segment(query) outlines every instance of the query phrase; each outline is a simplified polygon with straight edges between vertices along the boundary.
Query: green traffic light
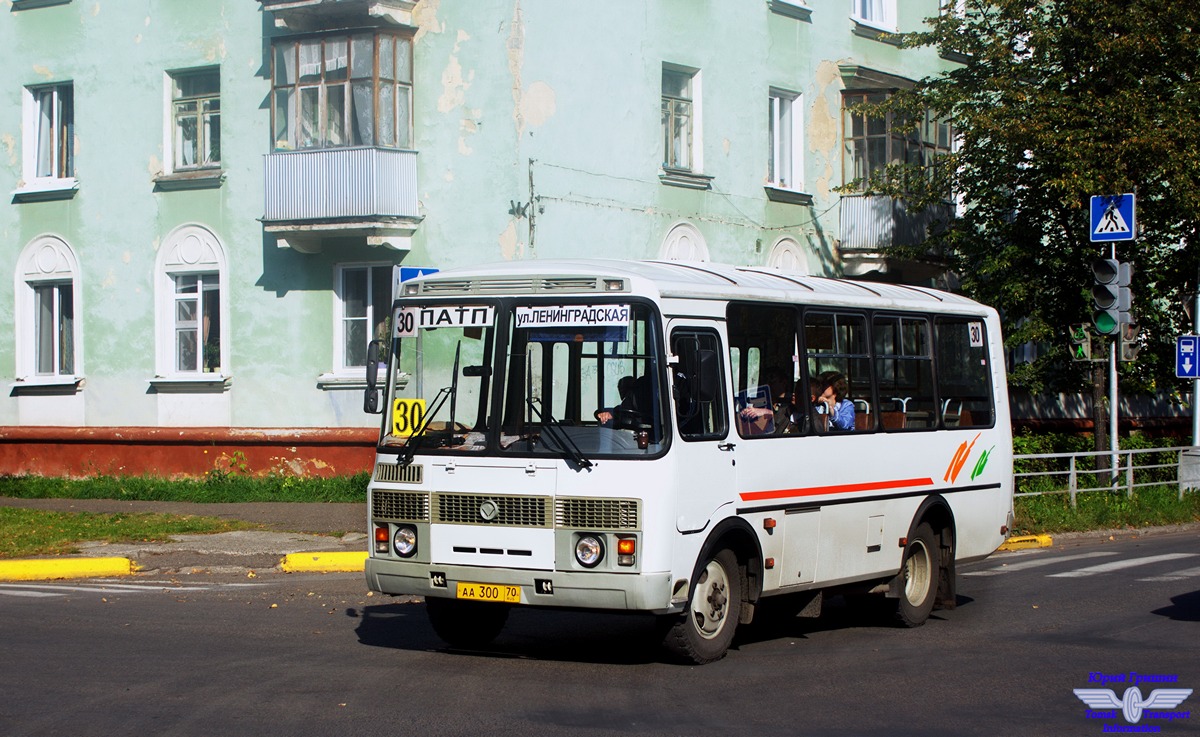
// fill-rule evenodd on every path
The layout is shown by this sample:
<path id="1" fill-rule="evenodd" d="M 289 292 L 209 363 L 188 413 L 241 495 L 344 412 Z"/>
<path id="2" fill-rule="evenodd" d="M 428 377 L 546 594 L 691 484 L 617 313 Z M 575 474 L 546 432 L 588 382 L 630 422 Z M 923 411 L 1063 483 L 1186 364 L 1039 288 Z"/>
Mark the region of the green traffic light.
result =
<path id="1" fill-rule="evenodd" d="M 1107 312 L 1096 312 L 1092 318 L 1098 332 L 1102 334 L 1109 335 L 1115 334 L 1118 330 L 1119 325 L 1114 315 Z"/>

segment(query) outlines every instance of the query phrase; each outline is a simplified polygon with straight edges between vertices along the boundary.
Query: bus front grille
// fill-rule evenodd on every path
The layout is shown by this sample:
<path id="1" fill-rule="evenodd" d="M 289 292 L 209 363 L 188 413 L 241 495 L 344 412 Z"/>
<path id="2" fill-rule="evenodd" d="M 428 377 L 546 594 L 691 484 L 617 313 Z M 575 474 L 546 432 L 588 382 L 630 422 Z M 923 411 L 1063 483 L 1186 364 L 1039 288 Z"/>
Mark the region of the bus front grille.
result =
<path id="1" fill-rule="evenodd" d="M 377 463 L 375 467 L 374 477 L 375 481 L 381 481 L 397 483 L 421 484 L 423 479 L 423 466 L 419 464 L 411 464 L 403 466 L 399 464 Z"/>
<path id="2" fill-rule="evenodd" d="M 562 497 L 555 500 L 555 523 L 557 527 L 592 530 L 639 530 L 639 503 L 632 499 L 582 498 Z"/>
<path id="3" fill-rule="evenodd" d="M 432 506 L 433 522 L 440 523 L 546 528 L 551 526 L 549 497 L 540 497 L 450 493 L 434 493 Z"/>
<path id="4" fill-rule="evenodd" d="M 427 521 L 429 517 L 429 493 L 417 492 L 382 490 L 375 489 L 372 493 L 371 515 L 373 519 L 381 519 L 411 521 Z"/>

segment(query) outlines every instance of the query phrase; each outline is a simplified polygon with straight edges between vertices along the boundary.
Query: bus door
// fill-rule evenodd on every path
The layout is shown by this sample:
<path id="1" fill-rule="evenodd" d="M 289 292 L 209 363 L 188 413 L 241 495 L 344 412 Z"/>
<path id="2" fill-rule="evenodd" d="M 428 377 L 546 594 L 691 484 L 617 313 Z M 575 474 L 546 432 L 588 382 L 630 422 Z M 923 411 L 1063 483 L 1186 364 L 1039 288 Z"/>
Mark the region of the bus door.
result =
<path id="1" fill-rule="evenodd" d="M 673 407 L 675 422 L 681 441 L 674 444 L 671 455 L 674 478 L 678 489 L 676 517 L 677 530 L 684 534 L 700 532 L 706 528 L 722 506 L 733 504 L 736 479 L 735 457 L 737 444 L 730 441 L 727 405 L 728 390 L 723 368 L 723 347 L 719 324 L 673 320 L 668 323 L 673 364 L 671 368 Z"/>

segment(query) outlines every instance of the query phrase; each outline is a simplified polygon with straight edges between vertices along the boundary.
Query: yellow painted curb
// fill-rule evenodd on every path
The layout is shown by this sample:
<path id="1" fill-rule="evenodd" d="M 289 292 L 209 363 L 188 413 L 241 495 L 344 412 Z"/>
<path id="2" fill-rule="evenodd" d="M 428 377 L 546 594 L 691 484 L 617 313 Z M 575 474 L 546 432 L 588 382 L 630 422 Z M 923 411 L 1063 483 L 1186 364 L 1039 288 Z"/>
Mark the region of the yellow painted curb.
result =
<path id="1" fill-rule="evenodd" d="M 137 568 L 131 559 L 122 557 L 105 557 L 101 558 L 71 558 L 6 560 L 0 561 L 0 580 L 18 581 L 116 576 L 131 575 Z"/>
<path id="2" fill-rule="evenodd" d="M 1004 550 L 1008 551 L 1017 550 L 1050 547 L 1054 544 L 1050 535 L 1032 535 L 1030 536 L 1012 537 L 999 547 L 999 550 Z"/>
<path id="3" fill-rule="evenodd" d="M 367 552 L 319 552 L 297 553 L 286 555 L 281 561 L 281 568 L 286 572 L 360 572 L 364 570 Z"/>

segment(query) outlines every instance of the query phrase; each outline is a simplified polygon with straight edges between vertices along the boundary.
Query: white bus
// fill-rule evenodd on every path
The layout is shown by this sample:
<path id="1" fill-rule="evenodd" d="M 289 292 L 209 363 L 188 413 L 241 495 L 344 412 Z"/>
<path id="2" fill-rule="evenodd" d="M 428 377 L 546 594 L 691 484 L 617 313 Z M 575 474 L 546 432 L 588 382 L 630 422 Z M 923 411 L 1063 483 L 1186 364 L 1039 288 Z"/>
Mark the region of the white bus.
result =
<path id="1" fill-rule="evenodd" d="M 699 664 L 724 657 L 738 625 L 748 623 L 767 605 L 810 617 L 819 614 L 823 597 L 835 593 L 877 600 L 903 625 L 920 626 L 935 606 L 955 606 L 955 564 L 987 557 L 1004 542 L 1012 523 L 1012 445 L 999 320 L 994 310 L 960 296 L 923 288 L 803 276 L 705 263 L 568 260 L 519 262 L 441 272 L 404 283 L 393 308 L 390 345 L 371 344 L 365 409 L 384 413 L 368 500 L 372 545 L 365 569 L 369 589 L 389 595 L 422 595 L 436 634 L 455 646 L 482 646 L 499 635 L 514 605 L 645 612 L 658 615 L 667 648 Z"/>

